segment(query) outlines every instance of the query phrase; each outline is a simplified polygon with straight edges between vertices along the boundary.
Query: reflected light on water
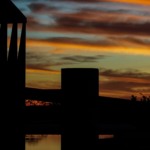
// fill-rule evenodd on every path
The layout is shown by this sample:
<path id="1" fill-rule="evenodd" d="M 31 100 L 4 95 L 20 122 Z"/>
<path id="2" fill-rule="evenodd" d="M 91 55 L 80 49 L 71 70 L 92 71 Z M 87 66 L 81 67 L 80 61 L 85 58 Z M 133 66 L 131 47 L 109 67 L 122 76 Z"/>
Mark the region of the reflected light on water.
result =
<path id="1" fill-rule="evenodd" d="M 25 150 L 61 150 L 61 135 L 26 135 L 25 140 Z"/>

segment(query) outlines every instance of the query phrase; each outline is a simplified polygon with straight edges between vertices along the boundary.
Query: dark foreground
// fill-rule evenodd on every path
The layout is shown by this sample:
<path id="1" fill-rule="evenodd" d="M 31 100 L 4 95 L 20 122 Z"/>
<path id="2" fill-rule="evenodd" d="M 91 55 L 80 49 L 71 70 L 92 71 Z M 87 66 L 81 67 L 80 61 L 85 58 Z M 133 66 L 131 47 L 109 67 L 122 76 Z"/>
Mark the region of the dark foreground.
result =
<path id="1" fill-rule="evenodd" d="M 96 120 L 97 135 L 102 134 L 113 134 L 115 138 L 109 139 L 102 139 L 98 140 L 98 147 L 102 149 L 110 149 L 114 148 L 120 150 L 120 149 L 124 150 L 131 149 L 140 149 L 138 150 L 150 149 L 150 124 L 149 122 L 150 106 L 149 102 L 128 101 L 128 100 L 119 99 L 104 97 L 99 97 L 96 102 L 95 108 L 96 112 L 95 118 Z M 25 129 L 26 134 L 62 134 L 62 129 L 61 125 L 63 121 L 61 109 L 61 90 L 51 90 L 52 96 L 50 100 L 46 99 L 46 101 L 54 102 L 52 106 L 44 107 L 26 107 L 25 116 L 26 116 Z M 36 94 L 36 89 L 27 89 L 27 98 L 34 99 L 34 91 Z M 51 93 L 44 90 L 39 90 L 41 96 L 43 92 L 45 96 L 50 97 L 45 93 Z M 73 130 L 77 130 L 76 129 L 75 125 Z M 56 99 L 56 102 L 51 99 Z M 39 99 L 41 100 L 40 95 Z M 83 110 L 84 112 L 84 107 Z"/>

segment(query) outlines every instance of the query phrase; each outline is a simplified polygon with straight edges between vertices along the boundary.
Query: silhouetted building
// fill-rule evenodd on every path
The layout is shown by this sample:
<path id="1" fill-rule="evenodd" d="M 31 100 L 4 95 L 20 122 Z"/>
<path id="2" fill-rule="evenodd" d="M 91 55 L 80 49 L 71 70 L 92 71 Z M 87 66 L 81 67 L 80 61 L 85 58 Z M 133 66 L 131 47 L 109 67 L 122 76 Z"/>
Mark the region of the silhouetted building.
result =
<path id="1" fill-rule="evenodd" d="M 5 119 L 1 121 L 4 122 L 4 126 L 0 128 L 3 130 L 5 128 L 6 124 L 10 126 L 5 133 L 5 135 L 13 135 L 13 137 L 11 141 L 9 140 L 10 143 L 5 145 L 5 149 L 9 149 L 10 145 L 12 150 L 13 149 L 19 150 L 23 149 L 23 144 L 24 134 L 20 133 L 24 131 L 22 130 L 21 130 L 23 118 L 24 99 L 25 77 L 25 53 L 26 37 L 25 39 L 26 33 L 26 18 L 13 3 L 9 0 L 5 0 L 1 2 L 0 7 L 0 67 L 1 71 L 0 76 L 1 84 L 1 97 L 3 97 L 3 99 L 1 99 L 1 106 L 6 110 L 1 113 L 3 118 Z M 9 30 L 8 30 L 11 25 L 12 27 L 11 37 L 9 39 L 8 34 Z M 18 34 L 18 30 L 21 30 L 21 36 L 19 40 L 17 36 Z M 22 27 L 18 29 L 18 24 Z M 16 114 L 22 115 L 22 117 L 20 117 Z"/>
<path id="2" fill-rule="evenodd" d="M 62 104 L 62 150 L 70 149 L 73 150 L 85 150 L 87 149 L 96 150 L 97 146 L 98 135 L 96 127 L 95 114 L 95 109 L 96 101 L 98 97 L 99 85 L 98 87 L 99 81 L 98 83 L 99 76 L 98 69 L 88 69 L 84 68 L 86 69 L 62 69 L 62 77 L 61 82 L 63 99 Z"/>

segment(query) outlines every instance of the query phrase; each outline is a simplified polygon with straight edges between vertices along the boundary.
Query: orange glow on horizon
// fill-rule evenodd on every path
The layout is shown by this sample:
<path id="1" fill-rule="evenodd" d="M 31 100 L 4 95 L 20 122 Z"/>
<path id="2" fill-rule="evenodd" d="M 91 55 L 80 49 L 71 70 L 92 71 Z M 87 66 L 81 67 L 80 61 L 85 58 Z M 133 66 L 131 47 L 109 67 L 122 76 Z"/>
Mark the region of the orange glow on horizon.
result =
<path id="1" fill-rule="evenodd" d="M 93 45 L 77 44 L 69 43 L 53 42 L 33 40 L 28 40 L 27 42 L 27 46 L 36 47 L 55 47 L 55 50 L 51 51 L 51 53 L 58 54 L 60 54 L 68 52 L 72 49 L 77 52 L 77 51 L 81 52 L 98 52 L 115 53 L 125 54 L 136 55 L 150 55 L 150 52 L 149 47 L 145 46 L 141 47 L 130 47 L 114 46 L 109 46 Z"/>
<path id="2" fill-rule="evenodd" d="M 27 68 L 26 71 L 28 73 L 37 73 L 44 74 L 42 73 L 47 74 L 59 74 L 61 72 L 57 71 L 46 70 L 38 69 L 31 69 Z"/>

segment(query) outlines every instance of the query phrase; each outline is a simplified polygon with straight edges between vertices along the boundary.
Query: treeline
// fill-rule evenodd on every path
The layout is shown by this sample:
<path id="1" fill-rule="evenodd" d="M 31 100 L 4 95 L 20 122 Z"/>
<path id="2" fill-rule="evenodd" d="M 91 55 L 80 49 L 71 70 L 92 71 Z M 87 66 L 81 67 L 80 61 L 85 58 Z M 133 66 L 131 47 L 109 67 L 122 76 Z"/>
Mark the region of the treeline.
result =
<path id="1" fill-rule="evenodd" d="M 133 95 L 131 95 L 131 101 L 137 101 L 146 102 L 150 102 L 150 96 L 146 96 L 141 93 L 140 94 L 141 96 L 138 100 L 137 96 Z"/>

